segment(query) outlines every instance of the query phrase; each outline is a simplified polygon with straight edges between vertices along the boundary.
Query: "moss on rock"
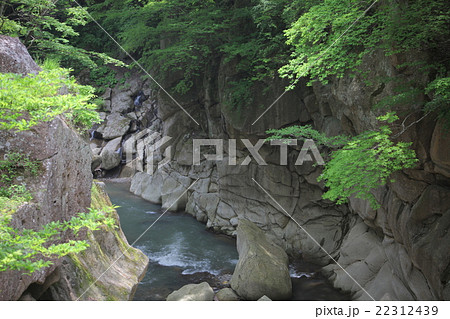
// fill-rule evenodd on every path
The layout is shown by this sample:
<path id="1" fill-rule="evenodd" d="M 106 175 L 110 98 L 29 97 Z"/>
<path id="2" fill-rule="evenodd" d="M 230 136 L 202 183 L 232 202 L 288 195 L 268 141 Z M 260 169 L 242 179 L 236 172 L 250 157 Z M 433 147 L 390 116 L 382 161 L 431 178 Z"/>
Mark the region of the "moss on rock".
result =
<path id="1" fill-rule="evenodd" d="M 113 211 L 111 215 L 117 222 L 118 227 L 114 230 L 102 225 L 100 230 L 87 232 L 86 237 L 90 247 L 86 250 L 78 254 L 72 254 L 64 258 L 61 270 L 61 280 L 51 288 L 53 297 L 58 300 L 132 300 L 138 284 L 145 274 L 149 259 L 139 250 L 130 246 L 121 230 L 117 213 Z M 104 189 L 104 184 L 100 182 L 94 182 L 92 188 L 92 196 L 91 207 L 101 210 L 112 205 L 108 195 Z"/>

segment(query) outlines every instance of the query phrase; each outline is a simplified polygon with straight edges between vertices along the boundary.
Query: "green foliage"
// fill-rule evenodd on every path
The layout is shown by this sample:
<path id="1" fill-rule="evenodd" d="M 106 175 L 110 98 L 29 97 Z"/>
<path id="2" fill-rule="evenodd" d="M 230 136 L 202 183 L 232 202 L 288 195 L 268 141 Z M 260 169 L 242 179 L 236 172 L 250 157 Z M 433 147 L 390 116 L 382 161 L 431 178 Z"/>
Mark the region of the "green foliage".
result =
<path id="1" fill-rule="evenodd" d="M 331 152 L 331 159 L 327 162 L 323 171 L 317 181 L 324 181 L 328 189 L 323 195 L 323 199 L 328 199 L 340 204 L 347 202 L 349 197 L 353 196 L 368 200 L 374 209 L 380 206 L 371 192 L 378 187 L 386 184 L 393 173 L 400 170 L 413 167 L 417 161 L 414 151 L 409 148 L 411 144 L 402 142 L 394 143 L 390 138 L 392 132 L 388 125 L 382 125 L 378 130 L 365 132 L 351 138 L 346 136 L 327 137 L 322 133 L 316 131 L 309 126 L 303 127 L 299 126 L 286 128 L 281 130 L 271 130 L 266 133 L 272 134 L 271 139 L 300 138 L 307 139 L 312 138 L 319 144 L 333 148 L 338 148 Z M 399 118 L 392 112 L 378 118 L 378 120 L 392 123 Z"/>
<path id="2" fill-rule="evenodd" d="M 285 5 L 292 2 L 287 0 L 255 0 L 244 3 L 222 0 L 217 1 L 207 0 L 175 0 L 159 1 L 155 0 L 129 1 L 106 0 L 92 4 L 89 9 L 95 19 L 107 30 L 118 37 L 121 44 L 147 70 L 151 71 L 156 78 L 169 80 L 175 92 L 183 94 L 188 92 L 200 78 L 204 70 L 214 67 L 213 62 L 216 57 L 222 56 L 226 62 L 232 63 L 241 74 L 233 81 L 251 83 L 276 76 L 276 70 L 288 60 L 289 49 L 286 45 L 282 31 L 287 25 L 282 17 Z M 106 43 L 107 50 L 116 54 L 123 54 L 110 46 L 111 41 L 92 24 L 87 24 L 89 32 L 79 39 L 80 46 L 102 51 Z M 241 108 L 245 100 L 240 98 L 242 85 L 235 85 L 230 94 L 232 107 Z"/>
<path id="3" fill-rule="evenodd" d="M 110 228 L 117 228 L 115 218 L 111 216 L 111 212 L 117 207 L 104 204 L 101 208 L 91 208 L 85 213 L 80 213 L 68 221 L 55 221 L 43 226 L 41 230 L 31 229 L 16 229 L 10 225 L 13 215 L 20 206 L 27 202 L 31 201 L 33 197 L 24 184 L 17 183 L 20 176 L 23 181 L 26 177 L 37 176 L 39 168 L 39 163 L 22 154 L 13 152 L 6 155 L 4 160 L 0 161 L 0 271 L 13 270 L 20 270 L 30 274 L 52 264 L 52 259 L 64 256 L 70 253 L 77 253 L 87 248 L 88 244 L 83 240 L 74 240 L 62 241 L 62 237 L 69 238 L 70 232 L 76 235 L 83 229 L 97 230 L 103 225 Z"/>
<path id="4" fill-rule="evenodd" d="M 313 81 L 318 80 L 326 84 L 330 76 L 342 77 L 346 72 L 353 74 L 361 71 L 358 67 L 361 63 L 363 57 L 369 55 L 379 49 L 383 50 L 386 55 L 412 50 L 421 51 L 432 50 L 439 47 L 441 42 L 449 37 L 449 19 L 448 12 L 450 8 L 449 2 L 444 0 L 422 0 L 402 2 L 394 1 L 380 1 L 376 4 L 363 16 L 370 3 L 356 0 L 326 0 L 316 2 L 285 31 L 289 45 L 293 46 L 294 52 L 289 64 L 280 69 L 282 76 L 290 78 L 294 84 L 302 76 L 310 76 Z M 357 22 L 351 25 L 361 16 Z"/>
<path id="5" fill-rule="evenodd" d="M 248 105 L 252 102 L 254 98 L 251 93 L 251 89 L 253 82 L 249 80 L 242 80 L 240 81 L 231 81 L 228 83 L 230 87 L 229 92 L 226 92 L 230 95 L 227 100 L 228 105 L 233 108 L 233 111 L 239 114 L 241 114 L 243 108 Z"/>
<path id="6" fill-rule="evenodd" d="M 0 197 L 6 197 L 18 202 L 22 201 L 24 202 L 31 199 L 31 194 L 27 191 L 25 186 L 21 184 L 17 184 L 17 180 L 19 177 L 30 176 L 36 176 L 39 168 L 39 163 L 30 159 L 30 158 L 17 152 L 13 152 L 6 155 L 4 160 L 0 160 Z M 2 207 L 0 203 L 0 210 Z"/>
<path id="7" fill-rule="evenodd" d="M 4 73 L 0 74 L 0 129 L 9 130 L 27 130 L 39 123 L 52 120 L 58 115 L 63 114 L 75 124 L 81 127 L 89 127 L 94 123 L 100 122 L 95 105 L 89 102 L 94 96 L 92 87 L 77 84 L 74 77 L 69 76 L 70 70 L 59 68 L 54 68 L 42 71 L 38 75 L 31 74 L 24 77 L 18 74 Z"/>
<path id="8" fill-rule="evenodd" d="M 430 112 L 436 111 L 440 118 L 444 118 L 447 120 L 443 123 L 447 123 L 447 126 L 450 126 L 450 77 L 440 77 L 431 82 L 424 91 L 428 94 L 433 93 L 433 99 L 425 105 L 425 111 Z"/>
<path id="9" fill-rule="evenodd" d="M 290 126 L 285 128 L 279 129 L 272 129 L 265 132 L 268 134 L 273 134 L 266 140 L 289 139 L 294 138 L 303 140 L 310 139 L 314 140 L 317 144 L 323 145 L 330 148 L 334 148 L 341 147 L 350 141 L 350 137 L 340 135 L 338 136 L 329 137 L 325 134 L 314 129 L 313 129 L 311 125 L 306 125 L 302 126 Z"/>
<path id="10" fill-rule="evenodd" d="M 91 83 L 96 89 L 96 94 L 100 94 L 104 93 L 105 89 L 113 87 L 119 82 L 116 77 L 116 72 L 112 69 L 106 66 L 99 66 L 99 67 L 91 69 L 89 79 Z"/>
<path id="11" fill-rule="evenodd" d="M 362 2 L 358 0 L 253 0 L 249 1 L 203 0 L 152 0 L 130 1 L 106 0 L 90 2 L 89 11 L 100 24 L 112 34 L 118 37 L 121 44 L 145 69 L 150 71 L 159 79 L 165 79 L 174 90 L 181 94 L 187 93 L 197 82 L 204 71 L 214 66 L 214 60 L 219 57 L 237 72 L 227 82 L 229 92 L 225 92 L 228 104 L 238 111 L 246 107 L 248 91 L 257 82 L 267 83 L 277 75 L 276 69 L 294 85 L 301 76 L 310 77 L 311 82 L 319 80 L 325 83 L 333 76 L 364 74 L 368 70 L 360 70 L 360 65 L 364 56 L 369 56 L 377 50 L 382 50 L 387 55 L 412 50 L 419 51 L 434 50 L 449 37 L 448 18 L 449 2 L 444 0 L 421 0 L 401 2 L 391 0 L 379 1 L 367 12 L 363 14 L 372 2 Z M 95 50 L 105 50 L 114 55 L 122 54 L 107 36 L 92 23 L 87 23 L 83 36 L 77 40 L 80 46 Z M 413 87 L 399 90 L 393 100 L 386 100 L 384 106 L 400 103 L 407 103 L 423 92 L 423 88 Z M 440 67 L 425 61 L 420 61 L 432 69 Z M 363 16 L 354 24 L 359 16 Z"/>
<path id="12" fill-rule="evenodd" d="M 241 109 L 247 101 L 242 88 L 252 87 L 257 82 L 266 82 L 277 76 L 277 70 L 294 84 L 300 77 L 307 76 L 313 81 L 319 80 L 326 83 L 332 75 L 340 77 L 347 73 L 351 75 L 368 72 L 359 68 L 364 56 L 369 56 L 377 50 L 382 50 L 387 55 L 410 51 L 432 51 L 436 61 L 420 61 L 435 71 L 447 62 L 440 45 L 449 38 L 449 16 L 450 4 L 447 0 L 379 1 L 367 12 L 363 14 L 372 2 L 362 2 L 358 0 L 255 0 L 243 1 L 213 0 L 98 0 L 83 2 L 90 14 L 147 70 L 157 78 L 168 82 L 165 86 L 170 86 L 180 94 L 186 93 L 197 83 L 201 83 L 204 70 L 215 68 L 215 60 L 220 57 L 238 72 L 231 82 L 241 82 L 246 85 L 231 85 L 226 95 L 234 108 Z M 50 0 L 4 0 L 0 12 L 0 33 L 20 36 L 36 57 L 57 57 L 65 67 L 69 65 L 77 71 L 87 67 L 92 70 L 91 77 L 95 86 L 103 87 L 115 85 L 117 80 L 111 71 L 99 65 L 117 62 L 104 53 L 124 58 L 124 52 L 92 21 L 84 10 L 66 0 L 61 0 L 54 3 Z M 423 88 L 412 87 L 402 90 L 391 100 L 385 100 L 385 106 L 395 103 L 407 103 L 423 92 Z"/>
<path id="13" fill-rule="evenodd" d="M 69 0 L 2 0 L 0 4 L 0 34 L 2 34 L 21 38 L 32 55 L 39 59 L 50 58 L 56 58 L 65 66 L 77 67 L 77 69 L 88 68 L 93 68 L 98 65 L 110 63 L 118 65 L 124 65 L 120 61 L 113 59 L 106 54 L 87 50 L 72 45 L 73 41 L 80 35 L 76 28 L 85 26 L 90 19 L 86 11 Z"/>
<path id="14" fill-rule="evenodd" d="M 374 209 L 378 208 L 380 205 L 376 200 L 371 191 L 387 183 L 392 173 L 407 168 L 413 167 L 416 163 L 415 152 L 408 147 L 412 144 L 401 142 L 395 143 L 390 140 L 391 131 L 388 126 L 382 126 L 379 131 L 373 132 L 367 132 L 354 138 L 341 149 L 333 152 L 331 159 L 326 165 L 324 170 L 318 180 L 323 180 L 328 188 L 328 192 L 324 193 L 323 198 L 335 201 L 339 204 L 347 202 L 350 196 L 355 195 L 356 197 L 368 200 Z"/>
<path id="15" fill-rule="evenodd" d="M 70 220 L 67 227 L 73 231 L 76 234 L 85 227 L 91 230 L 97 230 L 103 225 L 112 229 L 116 227 L 116 222 L 114 218 L 110 217 L 110 214 L 116 210 L 117 206 L 105 206 L 100 210 L 93 208 L 88 208 L 88 213 L 80 213 L 75 217 Z"/>
<path id="16" fill-rule="evenodd" d="M 101 211 L 94 209 L 89 209 L 88 213 L 81 213 L 69 220 L 64 222 L 58 221 L 52 222 L 43 226 L 41 230 L 25 229 L 18 230 L 9 225 L 12 219 L 12 215 L 10 211 L 0 211 L 0 271 L 15 270 L 20 270 L 27 274 L 31 274 L 36 271 L 53 264 L 52 259 L 62 257 L 70 253 L 78 253 L 84 250 L 89 246 L 85 240 L 69 240 L 65 242 L 61 242 L 61 236 L 71 230 L 75 235 L 82 229 L 98 230 L 101 225 L 106 225 L 109 227 L 117 227 L 113 218 L 107 216 L 108 211 Z M 115 207 L 110 207 L 111 211 Z M 5 199 L 0 198 L 0 201 Z"/>

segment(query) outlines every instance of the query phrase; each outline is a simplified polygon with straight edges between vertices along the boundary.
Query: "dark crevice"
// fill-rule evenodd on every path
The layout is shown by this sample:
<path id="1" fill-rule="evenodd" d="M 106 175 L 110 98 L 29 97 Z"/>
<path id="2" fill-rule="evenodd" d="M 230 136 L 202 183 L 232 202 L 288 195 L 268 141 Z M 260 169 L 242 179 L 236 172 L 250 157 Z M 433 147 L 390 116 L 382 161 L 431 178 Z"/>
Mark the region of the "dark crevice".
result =
<path id="1" fill-rule="evenodd" d="M 23 293 L 21 299 L 27 296 L 31 296 L 33 298 L 38 301 L 53 301 L 54 299 L 49 288 L 54 284 L 60 280 L 60 271 L 59 267 L 47 276 L 43 284 L 36 283 L 32 283 Z"/>

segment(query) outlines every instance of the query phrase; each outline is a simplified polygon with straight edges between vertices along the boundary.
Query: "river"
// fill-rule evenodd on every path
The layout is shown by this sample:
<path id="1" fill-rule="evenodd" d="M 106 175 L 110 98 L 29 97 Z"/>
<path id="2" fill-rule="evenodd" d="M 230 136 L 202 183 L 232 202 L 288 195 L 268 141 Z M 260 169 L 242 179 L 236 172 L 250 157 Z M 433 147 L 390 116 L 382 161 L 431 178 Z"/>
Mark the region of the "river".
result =
<path id="1" fill-rule="evenodd" d="M 159 205 L 152 204 L 129 192 L 129 183 L 106 182 L 106 189 L 114 205 L 121 206 L 117 209 L 123 231 L 130 243 L 137 241 L 134 246 L 142 250 L 150 259 L 149 268 L 143 280 L 139 285 L 133 300 L 165 300 L 168 294 L 186 284 L 207 281 L 216 290 L 227 287 L 238 259 L 235 239 L 224 235 L 216 234 L 206 230 L 204 225 L 188 214 L 167 212 L 161 217 L 164 212 Z M 293 284 L 293 300 L 349 300 L 349 296 L 334 289 L 317 273 L 318 267 L 300 260 L 292 262 L 290 267 Z"/>

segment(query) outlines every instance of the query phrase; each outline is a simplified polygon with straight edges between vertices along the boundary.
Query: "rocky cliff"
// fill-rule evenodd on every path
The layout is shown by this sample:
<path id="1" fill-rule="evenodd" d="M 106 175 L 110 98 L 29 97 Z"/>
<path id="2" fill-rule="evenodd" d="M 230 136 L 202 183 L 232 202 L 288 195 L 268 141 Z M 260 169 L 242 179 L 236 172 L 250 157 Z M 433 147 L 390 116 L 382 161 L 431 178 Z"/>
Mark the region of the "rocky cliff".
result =
<path id="1" fill-rule="evenodd" d="M 120 150 L 124 153 L 115 160 L 118 166 L 121 159 L 126 163 L 122 170 L 124 176 L 130 176 L 135 168 L 137 172 L 132 179 L 131 192 L 172 210 L 185 210 L 213 230 L 234 235 L 239 219 L 247 219 L 255 223 L 292 256 L 302 255 L 305 259 L 321 264 L 335 286 L 354 293 L 354 299 L 419 300 L 450 299 L 449 269 L 450 225 L 450 170 L 449 135 L 445 134 L 441 124 L 432 113 L 405 130 L 397 140 L 412 141 L 419 160 L 418 167 L 395 174 L 394 181 L 374 192 L 382 206 L 376 210 L 371 209 L 368 202 L 352 198 L 348 205 L 336 205 L 321 198 L 325 186 L 317 181 L 321 169 L 310 162 L 294 166 L 300 147 L 289 147 L 288 165 L 280 165 L 279 148 L 265 144 L 259 151 L 267 165 L 259 165 L 253 160 L 246 166 L 244 162 L 249 153 L 241 139 L 248 139 L 252 144 L 265 135 L 265 130 L 296 124 L 309 124 L 331 136 L 342 133 L 354 135 L 376 127 L 376 116 L 384 113 L 373 109 L 374 105 L 394 92 L 394 82 L 381 84 L 378 79 L 388 77 L 422 87 L 429 76 L 414 67 L 397 67 L 407 61 L 413 61 L 418 57 L 413 54 L 394 55 L 389 57 L 376 53 L 365 58 L 361 68 L 370 71 L 369 79 L 348 76 L 331 80 L 329 85 L 316 84 L 310 87 L 302 83 L 288 93 L 258 121 L 252 125 L 258 117 L 283 91 L 286 83 L 278 79 L 257 85 L 251 92 L 252 99 L 243 110 L 229 105 L 229 83 L 240 77 L 233 62 L 216 61 L 205 71 L 204 76 L 187 95 L 174 97 L 192 117 L 194 121 L 162 91 L 153 92 L 151 99 L 130 113 L 134 97 L 140 89 L 149 90 L 148 83 L 142 82 L 124 93 L 118 86 L 110 92 L 102 131 L 118 127 L 116 119 L 126 118 L 127 132 L 120 137 L 108 135 L 90 145 L 100 154 L 106 152 L 110 144 L 116 153 L 120 146 L 113 138 L 130 145 Z M 203 158 L 199 166 L 192 165 L 192 138 L 210 138 L 237 139 L 237 165 L 229 165 L 228 141 L 224 146 L 225 154 L 222 160 L 208 161 Z M 429 97 L 423 96 L 415 102 L 395 107 L 405 127 L 422 117 L 421 107 Z M 175 73 L 162 84 L 169 91 L 179 79 Z M 160 161 L 169 153 L 173 156 L 170 162 L 158 168 L 148 164 Z M 155 133 L 172 138 L 168 143 L 158 143 Z M 138 118 L 139 126 L 131 126 L 133 118 Z M 258 184 L 262 186 L 281 206 L 274 202 Z M 315 240 L 311 239 L 299 226 L 303 227 Z M 203 153 L 215 153 L 211 147 Z M 330 256 L 336 259 L 340 266 L 333 263 Z M 104 155 L 98 163 L 106 161 Z M 400 125 L 395 132 L 402 130 Z M 330 257 L 317 244 L 321 245 Z"/>
<path id="2" fill-rule="evenodd" d="M 70 127 L 61 116 L 52 121 L 35 126 L 32 130 L 20 132 L 0 131 L 0 158 L 10 152 L 20 152 L 39 162 L 40 168 L 38 176 L 23 180 L 33 195 L 33 200 L 22 205 L 13 215 L 12 226 L 19 229 L 27 228 L 38 229 L 44 225 L 54 221 L 64 221 L 87 209 L 91 203 L 92 176 L 91 169 L 92 155 L 88 144 L 75 130 Z M 71 287 L 66 286 L 67 291 L 59 291 L 58 296 L 52 296 L 50 292 L 53 286 L 70 277 L 77 277 L 81 280 L 91 279 L 107 270 L 107 265 L 100 263 L 92 263 L 88 269 L 74 267 L 68 271 L 66 260 L 54 260 L 53 265 L 27 276 L 18 271 L 0 272 L 0 300 L 76 299 L 80 296 L 71 292 Z M 118 254 L 107 255 L 116 251 L 130 250 L 112 270 L 115 275 L 119 274 L 117 279 L 104 283 L 105 289 L 99 299 L 107 299 L 111 297 L 127 300 L 133 293 L 133 287 L 144 272 L 147 262 L 143 254 L 128 246 L 121 231 L 110 232 L 110 230 L 104 229 L 88 236 L 92 246 L 83 256 L 91 254 L 90 259 L 96 259 L 94 247 L 106 254 L 105 258 L 114 259 Z M 0 36 L 0 72 L 16 72 L 25 74 L 40 71 L 38 67 L 18 39 Z M 128 281 L 130 287 L 119 296 L 114 295 L 114 290 L 118 281 Z M 64 241 L 69 238 L 60 238 Z M 125 266 L 119 269 L 119 265 Z"/>
<path id="3" fill-rule="evenodd" d="M 49 288 L 53 300 L 132 300 L 138 284 L 146 273 L 149 258 L 141 251 L 129 245 L 121 229 L 118 214 L 114 210 L 112 214 L 119 228 L 112 230 L 104 226 L 98 231 L 87 231 L 87 240 L 90 245 L 88 249 L 78 254 L 72 254 L 63 258 L 60 270 L 60 280 Z M 113 205 L 104 189 L 104 183 L 94 182 L 92 190 L 92 208 L 99 209 Z"/>

